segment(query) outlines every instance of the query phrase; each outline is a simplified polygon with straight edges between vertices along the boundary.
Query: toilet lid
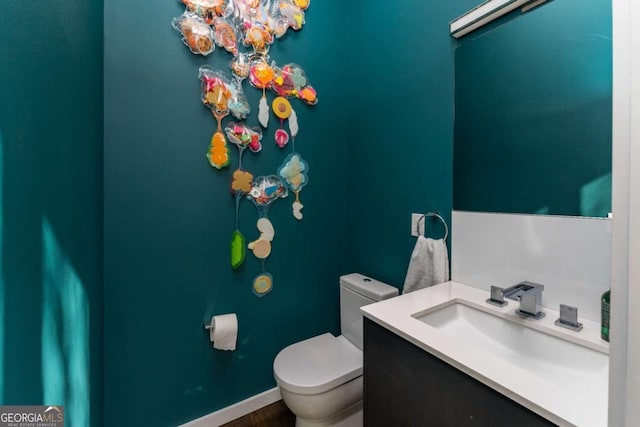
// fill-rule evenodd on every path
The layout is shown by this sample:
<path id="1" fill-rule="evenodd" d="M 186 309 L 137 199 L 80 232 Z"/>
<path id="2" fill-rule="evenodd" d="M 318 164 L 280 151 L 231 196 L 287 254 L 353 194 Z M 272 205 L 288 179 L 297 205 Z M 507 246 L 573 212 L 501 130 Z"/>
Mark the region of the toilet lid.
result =
<path id="1" fill-rule="evenodd" d="M 276 357 L 274 361 L 274 375 L 279 385 L 289 391 L 301 394 L 316 394 L 325 392 L 357 377 L 362 375 L 362 351 L 342 336 L 336 337 L 327 333 L 291 345 L 282 350 Z"/>

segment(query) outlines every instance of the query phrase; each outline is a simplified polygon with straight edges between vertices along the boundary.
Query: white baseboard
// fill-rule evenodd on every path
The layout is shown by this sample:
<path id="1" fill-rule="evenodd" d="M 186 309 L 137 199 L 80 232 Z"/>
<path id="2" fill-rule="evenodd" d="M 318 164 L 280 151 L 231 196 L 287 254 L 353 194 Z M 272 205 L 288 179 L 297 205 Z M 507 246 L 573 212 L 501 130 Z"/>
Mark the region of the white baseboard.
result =
<path id="1" fill-rule="evenodd" d="M 216 427 L 234 420 L 278 401 L 282 399 L 278 388 L 276 387 L 237 403 L 182 425 L 179 427 Z"/>

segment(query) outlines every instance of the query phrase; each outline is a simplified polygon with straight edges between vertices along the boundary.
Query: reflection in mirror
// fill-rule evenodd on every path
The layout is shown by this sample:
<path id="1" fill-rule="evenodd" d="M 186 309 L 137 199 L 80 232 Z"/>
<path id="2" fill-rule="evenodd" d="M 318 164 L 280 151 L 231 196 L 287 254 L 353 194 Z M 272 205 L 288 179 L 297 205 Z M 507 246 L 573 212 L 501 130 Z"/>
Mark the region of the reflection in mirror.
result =
<path id="1" fill-rule="evenodd" d="M 612 78 L 611 3 L 598 0 L 551 2 L 530 12 L 502 22 L 480 34 L 471 34 L 461 41 L 455 52 L 454 198 L 454 209 L 468 211 L 596 216 L 603 217 L 611 211 L 611 115 Z"/>

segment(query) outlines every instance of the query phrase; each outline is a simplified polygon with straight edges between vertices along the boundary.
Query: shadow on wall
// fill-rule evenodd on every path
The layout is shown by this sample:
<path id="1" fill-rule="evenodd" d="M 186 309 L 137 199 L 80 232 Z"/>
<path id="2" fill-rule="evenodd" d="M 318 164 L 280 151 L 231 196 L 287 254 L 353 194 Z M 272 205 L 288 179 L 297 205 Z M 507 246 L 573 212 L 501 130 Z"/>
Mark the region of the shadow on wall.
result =
<path id="1" fill-rule="evenodd" d="M 10 353 L 15 348 L 26 348 L 17 344 L 21 337 L 28 338 L 29 330 L 17 330 L 23 326 L 20 320 L 29 313 L 9 312 L 13 302 L 16 307 L 23 306 L 24 301 L 14 301 L 32 293 L 11 292 L 5 272 L 7 260 L 4 256 L 13 247 L 6 238 L 8 226 L 5 220 L 9 207 L 4 204 L 6 187 L 5 146 L 0 132 L 0 329 L 0 404 L 25 405 L 65 405 L 66 426 L 90 426 L 89 330 L 89 305 L 83 284 L 60 244 L 49 221 L 43 216 L 41 221 L 41 257 L 40 261 L 41 283 L 12 281 L 14 287 L 24 288 L 41 286 L 41 292 L 34 293 L 41 295 L 40 364 L 42 396 L 36 401 L 20 401 L 25 398 L 12 395 L 11 390 L 25 373 L 34 369 L 29 363 L 29 357 L 22 358 Z M 12 366 L 7 366 L 9 359 L 13 361 Z"/>

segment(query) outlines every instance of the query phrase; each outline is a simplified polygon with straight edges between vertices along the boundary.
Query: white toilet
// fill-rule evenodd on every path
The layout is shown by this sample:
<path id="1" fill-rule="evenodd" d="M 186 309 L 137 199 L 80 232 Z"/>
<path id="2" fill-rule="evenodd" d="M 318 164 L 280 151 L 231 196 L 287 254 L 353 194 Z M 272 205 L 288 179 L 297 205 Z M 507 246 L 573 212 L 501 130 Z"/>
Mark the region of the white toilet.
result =
<path id="1" fill-rule="evenodd" d="M 355 273 L 340 277 L 340 299 L 341 335 L 337 337 L 327 333 L 290 345 L 279 352 L 274 361 L 274 375 L 285 403 L 296 416 L 296 427 L 312 426 L 317 427 L 330 426 L 349 427 L 362 426 L 363 365 L 362 348 L 362 317 L 359 307 L 399 295 L 396 288 L 359 274 Z"/>

